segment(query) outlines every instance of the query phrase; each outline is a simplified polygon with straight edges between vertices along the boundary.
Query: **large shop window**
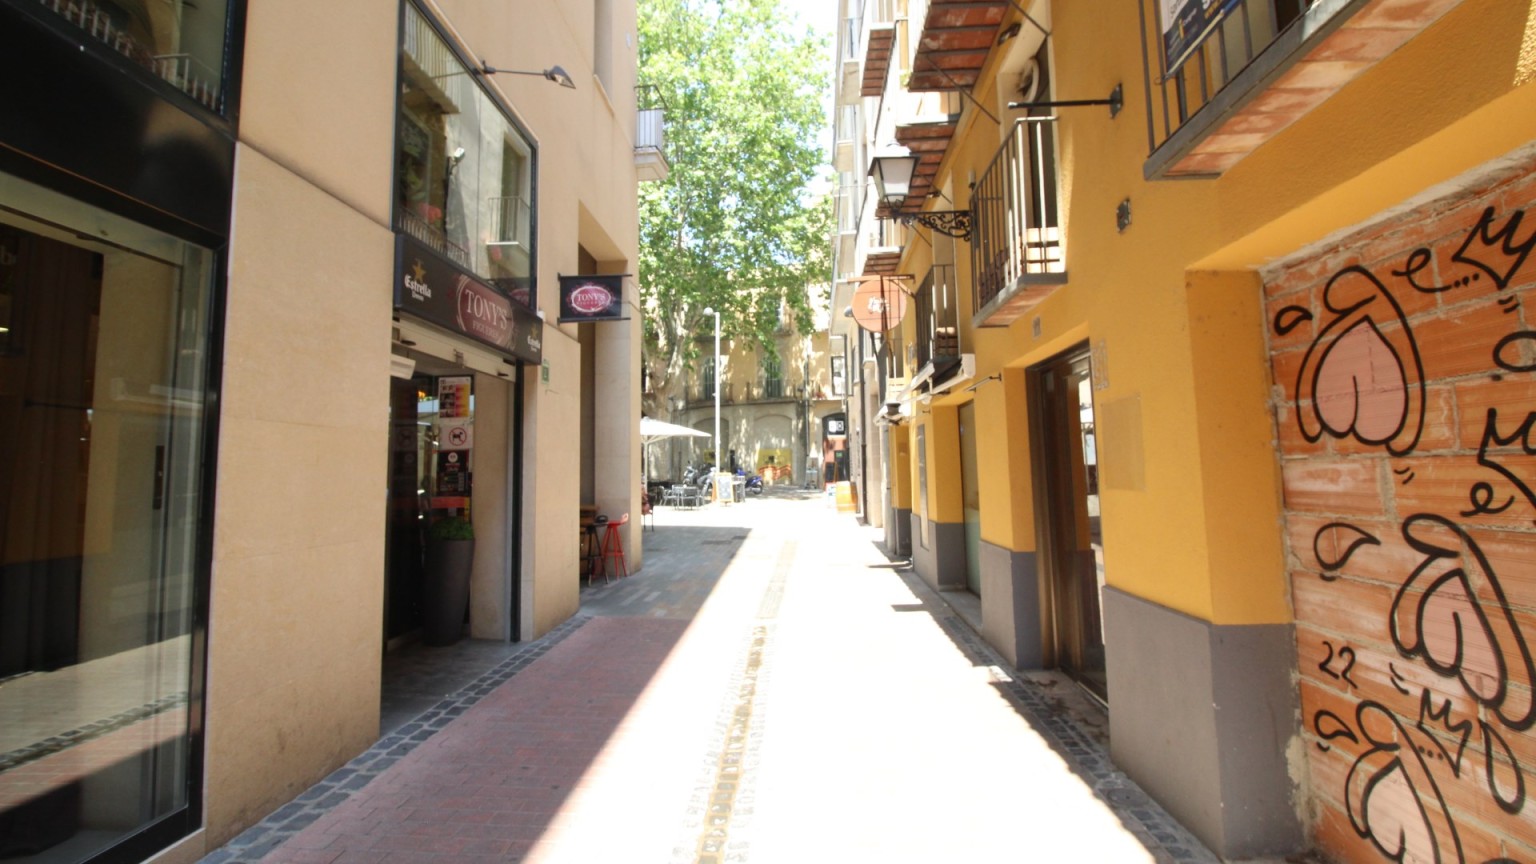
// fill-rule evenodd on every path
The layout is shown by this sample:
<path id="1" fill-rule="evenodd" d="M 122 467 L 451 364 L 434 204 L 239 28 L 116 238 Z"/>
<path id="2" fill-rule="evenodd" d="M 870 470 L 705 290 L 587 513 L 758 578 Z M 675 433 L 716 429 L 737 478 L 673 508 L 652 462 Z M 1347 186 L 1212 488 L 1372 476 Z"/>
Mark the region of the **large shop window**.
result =
<path id="1" fill-rule="evenodd" d="M 213 111 L 224 111 L 226 33 L 229 3 L 210 0 L 41 0 L 40 8 L 58 16 L 78 31 L 80 37 L 130 61 Z"/>
<path id="2" fill-rule="evenodd" d="M 525 306 L 532 306 L 533 148 L 529 140 L 479 84 L 479 73 L 466 66 L 418 9 L 406 3 L 396 170 L 396 227 L 469 272 L 482 277 Z"/>
<path id="3" fill-rule="evenodd" d="M 199 601 L 206 583 L 199 557 L 207 409 L 204 399 L 214 254 L 6 175 L 0 175 L 0 430 L 0 859 L 45 862 L 84 861 L 155 826 L 160 831 L 196 807 L 195 728 L 199 728 Z"/>

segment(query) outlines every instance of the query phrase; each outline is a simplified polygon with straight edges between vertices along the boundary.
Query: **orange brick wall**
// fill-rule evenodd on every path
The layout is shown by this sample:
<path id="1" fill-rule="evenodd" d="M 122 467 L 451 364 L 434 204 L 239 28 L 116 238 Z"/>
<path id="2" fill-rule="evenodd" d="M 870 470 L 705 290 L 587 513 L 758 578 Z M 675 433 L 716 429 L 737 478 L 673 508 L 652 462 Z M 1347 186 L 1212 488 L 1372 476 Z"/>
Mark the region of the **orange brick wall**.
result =
<path id="1" fill-rule="evenodd" d="M 1369 228 L 1265 276 L 1270 352 L 1279 401 L 1276 407 L 1314 839 L 1327 853 L 1347 862 L 1536 862 L 1536 662 L 1536 293 L 1536 165 L 1528 165 Z"/>

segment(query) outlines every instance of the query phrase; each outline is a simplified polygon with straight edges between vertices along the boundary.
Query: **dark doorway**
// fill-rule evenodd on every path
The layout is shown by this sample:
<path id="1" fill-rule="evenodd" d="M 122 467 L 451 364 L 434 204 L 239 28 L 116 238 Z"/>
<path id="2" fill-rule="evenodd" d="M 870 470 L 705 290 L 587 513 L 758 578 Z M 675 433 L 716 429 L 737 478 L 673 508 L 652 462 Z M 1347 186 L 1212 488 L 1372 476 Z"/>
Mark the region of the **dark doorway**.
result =
<path id="1" fill-rule="evenodd" d="M 419 628 L 421 624 L 421 595 L 424 516 L 420 450 L 421 444 L 418 422 L 418 405 L 420 398 L 420 381 L 392 377 L 390 399 L 389 504 L 387 530 L 384 637 L 386 645 Z"/>
<path id="2" fill-rule="evenodd" d="M 1055 663 L 1100 698 L 1108 701 L 1101 596 L 1105 580 L 1089 348 L 1084 345 L 1030 370 L 1031 413 L 1034 436 L 1034 463 L 1041 560 L 1047 591 L 1048 626 Z"/>

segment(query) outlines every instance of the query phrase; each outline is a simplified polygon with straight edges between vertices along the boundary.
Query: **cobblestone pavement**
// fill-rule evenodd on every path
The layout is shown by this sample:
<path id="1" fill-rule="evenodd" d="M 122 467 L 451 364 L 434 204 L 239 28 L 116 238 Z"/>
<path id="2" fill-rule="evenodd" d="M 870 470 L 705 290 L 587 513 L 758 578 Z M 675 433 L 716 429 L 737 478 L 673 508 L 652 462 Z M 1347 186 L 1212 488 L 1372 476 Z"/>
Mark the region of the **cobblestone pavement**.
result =
<path id="1" fill-rule="evenodd" d="M 1110 763 L 1101 718 L 1070 684 L 1050 673 L 1013 674 L 947 604 L 903 566 L 878 554 L 874 534 L 815 498 L 771 494 L 739 504 L 682 511 L 659 508 L 656 530 L 645 532 L 645 571 L 582 591 L 582 613 L 540 640 L 504 648 L 504 660 L 391 733 L 346 766 L 203 860 L 207 862 L 607 862 L 675 864 L 955 861 L 1215 862 L 1215 858 Z"/>

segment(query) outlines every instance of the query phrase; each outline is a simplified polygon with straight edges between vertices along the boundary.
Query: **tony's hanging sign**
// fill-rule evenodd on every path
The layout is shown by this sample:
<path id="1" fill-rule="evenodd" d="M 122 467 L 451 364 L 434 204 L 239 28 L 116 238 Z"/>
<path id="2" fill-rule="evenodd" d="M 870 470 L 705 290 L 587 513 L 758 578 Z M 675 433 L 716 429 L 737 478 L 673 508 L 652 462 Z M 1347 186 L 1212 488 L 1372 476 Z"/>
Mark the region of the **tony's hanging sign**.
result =
<path id="1" fill-rule="evenodd" d="M 451 264 L 423 244 L 404 234 L 398 234 L 394 302 L 396 308 L 473 339 L 523 362 L 537 364 L 542 360 L 542 322 L 532 310 L 483 281 Z"/>
<path id="2" fill-rule="evenodd" d="M 590 275 L 560 276 L 560 323 L 582 323 L 596 321 L 628 320 L 623 314 L 623 280 L 628 274 L 611 274 L 607 275 Z"/>

